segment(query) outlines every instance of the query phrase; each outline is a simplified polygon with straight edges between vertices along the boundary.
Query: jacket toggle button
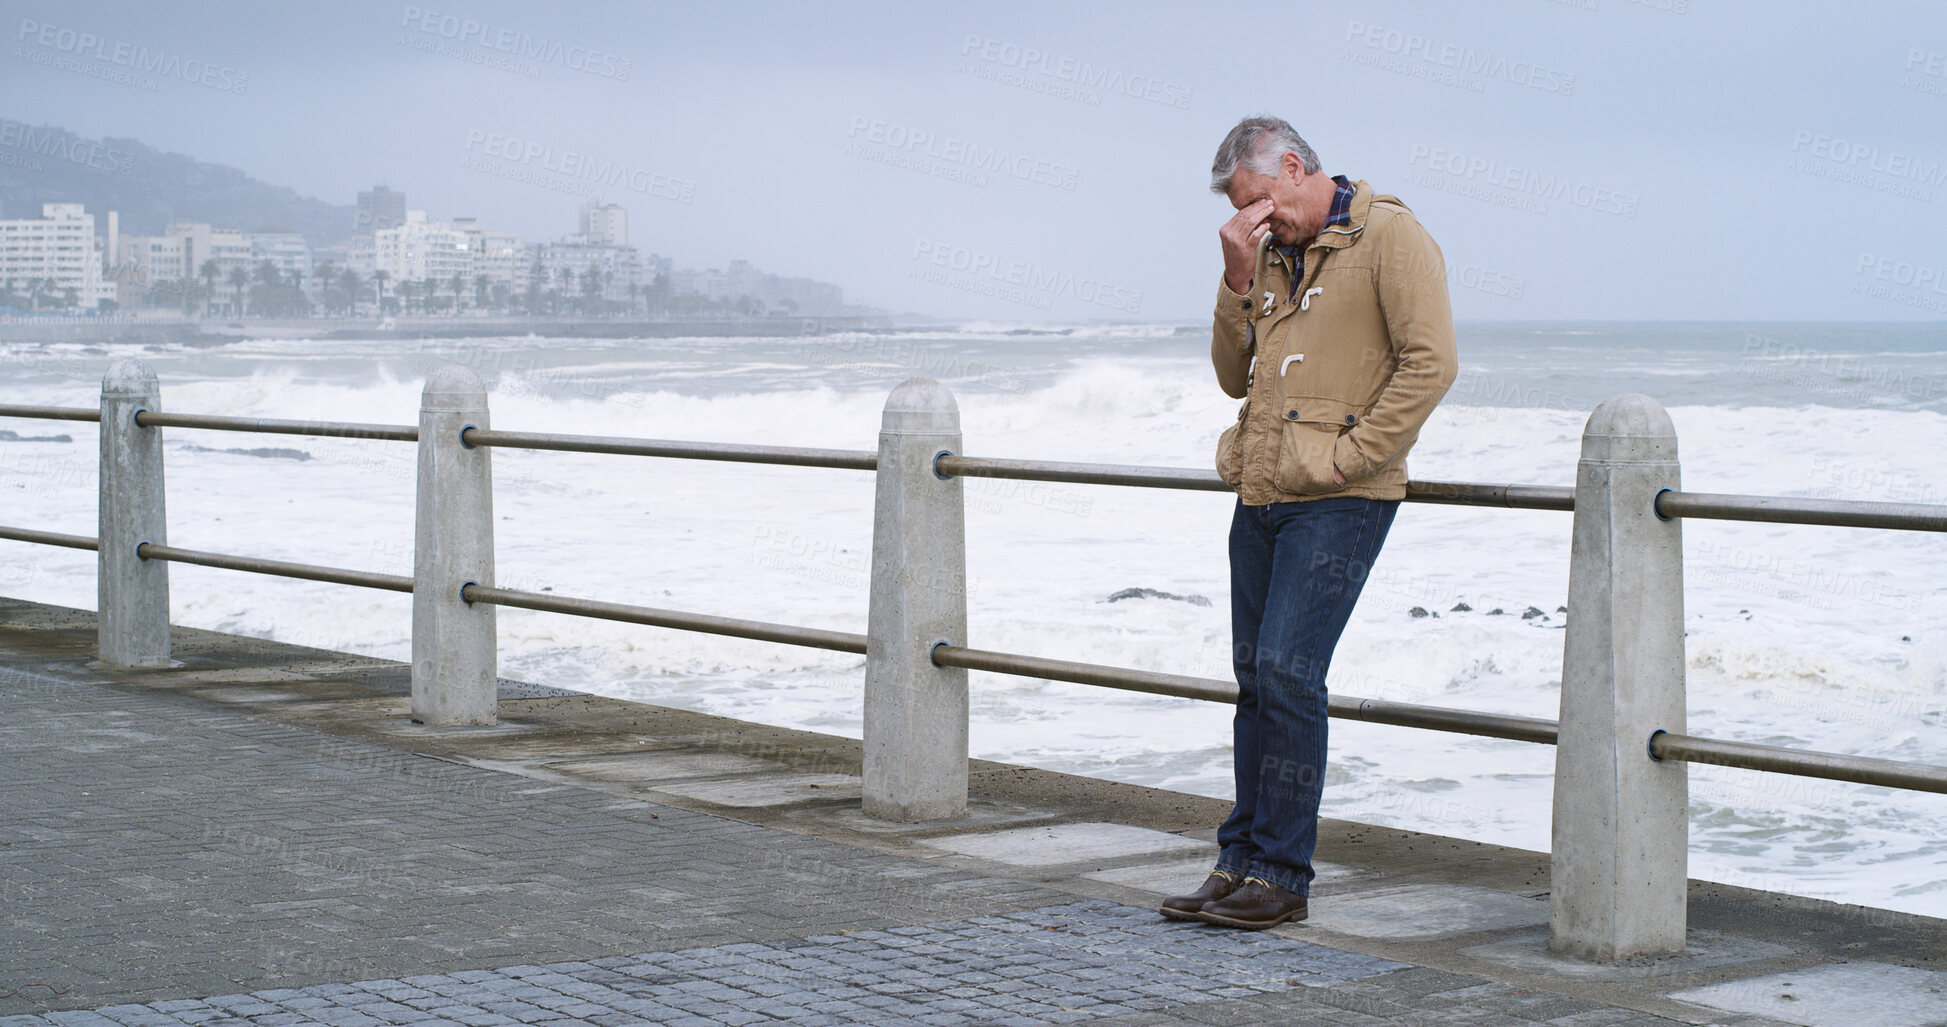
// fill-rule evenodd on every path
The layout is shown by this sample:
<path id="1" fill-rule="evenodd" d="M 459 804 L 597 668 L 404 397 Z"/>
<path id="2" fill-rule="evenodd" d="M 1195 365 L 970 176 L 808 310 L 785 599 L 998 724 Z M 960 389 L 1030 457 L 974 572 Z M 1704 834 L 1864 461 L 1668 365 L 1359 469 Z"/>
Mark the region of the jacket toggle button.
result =
<path id="1" fill-rule="evenodd" d="M 1352 414 L 1347 414 L 1344 419 L 1346 424 L 1351 425 L 1356 424 L 1356 417 Z"/>
<path id="2" fill-rule="evenodd" d="M 1294 409 L 1289 411 L 1288 412 L 1287 417 L 1291 420 L 1297 420 L 1299 416 L 1299 412 Z"/>

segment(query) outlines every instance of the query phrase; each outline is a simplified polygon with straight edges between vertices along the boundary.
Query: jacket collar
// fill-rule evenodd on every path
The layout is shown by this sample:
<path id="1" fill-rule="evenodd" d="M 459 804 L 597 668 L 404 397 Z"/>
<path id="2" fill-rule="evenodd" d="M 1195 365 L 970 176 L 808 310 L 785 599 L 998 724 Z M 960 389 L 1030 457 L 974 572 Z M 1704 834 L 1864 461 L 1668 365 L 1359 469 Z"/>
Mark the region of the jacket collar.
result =
<path id="1" fill-rule="evenodd" d="M 1327 224 L 1310 244 L 1311 248 L 1336 249 L 1351 245 L 1364 227 L 1373 197 L 1372 188 L 1364 179 L 1353 183 L 1354 189 L 1342 223 L 1338 223 L 1339 219 L 1329 219 Z"/>

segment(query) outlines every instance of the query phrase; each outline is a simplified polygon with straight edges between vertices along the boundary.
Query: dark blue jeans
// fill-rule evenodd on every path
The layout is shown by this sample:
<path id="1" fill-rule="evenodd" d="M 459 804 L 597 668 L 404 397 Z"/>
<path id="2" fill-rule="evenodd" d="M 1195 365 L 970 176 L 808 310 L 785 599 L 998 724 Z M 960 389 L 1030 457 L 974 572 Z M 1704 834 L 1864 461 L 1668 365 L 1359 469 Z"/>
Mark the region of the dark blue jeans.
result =
<path id="1" fill-rule="evenodd" d="M 1327 748 L 1326 669 L 1397 511 L 1399 502 L 1340 497 L 1305 502 L 1236 507 L 1229 540 L 1232 585 L 1233 663 L 1240 694 L 1234 721 L 1235 807 L 1219 830 L 1219 869 L 1265 880 L 1300 895 L 1309 895 Z"/>

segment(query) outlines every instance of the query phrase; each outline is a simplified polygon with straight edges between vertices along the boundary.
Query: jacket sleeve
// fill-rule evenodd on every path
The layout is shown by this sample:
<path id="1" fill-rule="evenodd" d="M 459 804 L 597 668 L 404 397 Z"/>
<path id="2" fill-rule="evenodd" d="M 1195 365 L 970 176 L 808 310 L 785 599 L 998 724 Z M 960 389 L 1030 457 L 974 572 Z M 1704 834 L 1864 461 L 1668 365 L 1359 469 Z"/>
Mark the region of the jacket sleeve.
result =
<path id="1" fill-rule="evenodd" d="M 1372 227 L 1380 228 L 1376 287 L 1396 366 L 1372 408 L 1356 426 L 1340 438 L 1334 450 L 1334 463 L 1349 483 L 1377 471 L 1413 444 L 1422 426 L 1458 375 L 1458 359 L 1443 257 L 1436 243 L 1410 213 L 1401 212 Z"/>
<path id="2" fill-rule="evenodd" d="M 1219 290 L 1214 313 L 1211 355 L 1218 382 L 1225 393 L 1233 398 L 1243 398 L 1247 394 L 1249 370 L 1255 347 L 1250 321 L 1252 300 L 1230 290 L 1220 274 Z"/>

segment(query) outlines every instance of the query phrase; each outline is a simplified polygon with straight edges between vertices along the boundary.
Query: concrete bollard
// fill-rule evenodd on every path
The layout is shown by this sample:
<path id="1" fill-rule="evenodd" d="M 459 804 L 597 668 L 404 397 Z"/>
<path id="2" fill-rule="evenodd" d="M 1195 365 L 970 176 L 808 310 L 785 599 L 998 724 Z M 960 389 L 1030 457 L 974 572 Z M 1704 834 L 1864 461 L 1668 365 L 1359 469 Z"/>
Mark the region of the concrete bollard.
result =
<path id="1" fill-rule="evenodd" d="M 1653 507 L 1659 490 L 1680 488 L 1675 428 L 1663 408 L 1647 396 L 1629 394 L 1610 398 L 1593 412 L 1585 429 L 1577 477 L 1553 810 L 1551 862 L 1551 950 L 1603 962 L 1682 953 L 1685 946 L 1688 824 L 1686 763 L 1654 761 L 1648 754 L 1649 739 L 1656 730 L 1685 731 L 1685 667 L 1681 522 L 1659 518 Z"/>
<path id="2" fill-rule="evenodd" d="M 101 396 L 98 526 L 98 658 L 105 667 L 162 668 L 170 664 L 169 584 L 167 562 L 142 560 L 137 551 L 143 541 L 166 546 L 163 442 L 160 429 L 138 427 L 133 416 L 140 410 L 161 411 L 157 373 L 143 361 L 123 358 L 111 366 L 104 377 Z"/>
<path id="3" fill-rule="evenodd" d="M 957 407 L 949 389 L 934 380 L 913 377 L 892 390 L 884 409 L 878 451 L 864 704 L 863 812 L 882 819 L 911 822 L 963 816 L 967 805 L 968 701 L 966 670 L 934 665 L 930 652 L 939 641 L 966 644 L 964 506 L 962 482 L 937 475 L 933 462 L 941 452 L 957 452 L 962 444 Z"/>
<path id="4" fill-rule="evenodd" d="M 449 365 L 433 372 L 423 390 L 419 426 L 412 638 L 412 720 L 432 726 L 491 725 L 497 721 L 497 638 L 495 606 L 466 603 L 460 594 L 465 583 L 494 584 L 494 552 L 490 450 L 465 446 L 460 437 L 465 427 L 489 428 L 486 389 L 478 376 L 467 368 Z"/>

